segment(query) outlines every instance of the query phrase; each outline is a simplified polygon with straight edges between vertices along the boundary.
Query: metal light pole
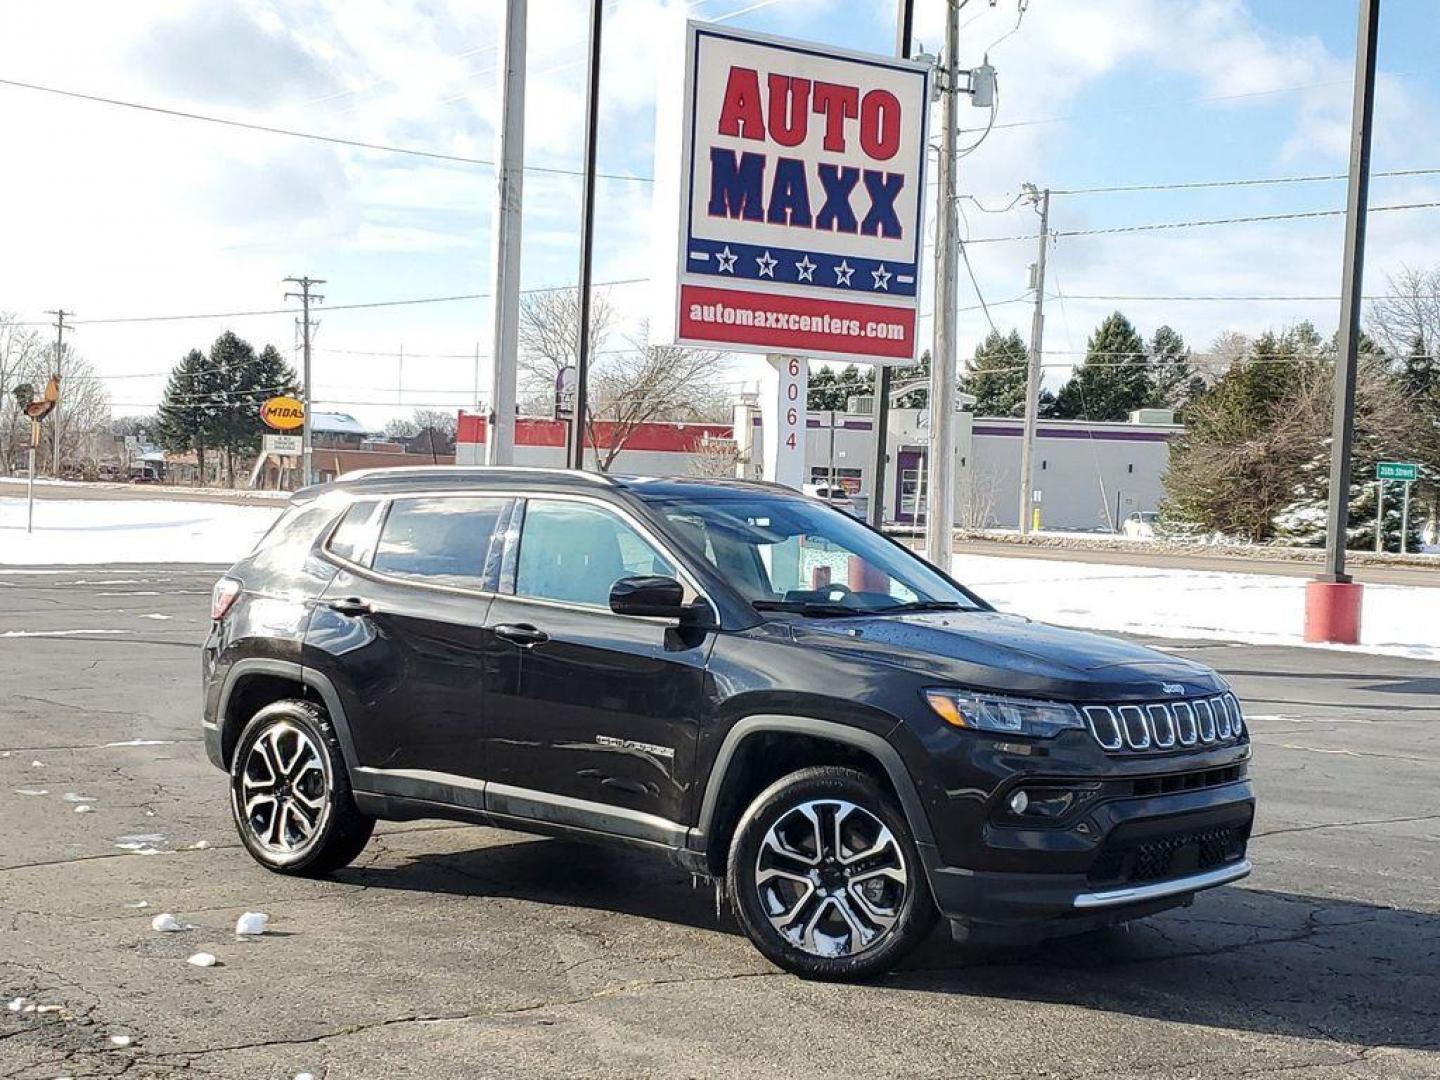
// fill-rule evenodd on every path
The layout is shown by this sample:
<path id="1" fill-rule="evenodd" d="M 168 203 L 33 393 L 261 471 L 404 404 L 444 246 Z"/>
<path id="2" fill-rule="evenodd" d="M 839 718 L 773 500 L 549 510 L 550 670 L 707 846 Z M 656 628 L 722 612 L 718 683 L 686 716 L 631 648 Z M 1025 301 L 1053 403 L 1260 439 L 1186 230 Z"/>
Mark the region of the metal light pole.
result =
<path id="1" fill-rule="evenodd" d="M 929 400 L 931 417 L 926 538 L 926 559 L 947 573 L 953 556 L 956 351 L 958 236 L 956 212 L 956 131 L 959 88 L 958 49 L 958 0 L 946 0 L 946 40 L 942 71 L 943 129 L 938 175 L 934 335 Z"/>
<path id="2" fill-rule="evenodd" d="M 582 184 L 580 253 L 575 384 L 575 398 L 568 442 L 570 458 L 566 466 L 584 469 L 590 340 L 592 264 L 599 96 L 602 36 L 602 0 L 591 0 L 587 73 L 584 169 Z"/>
<path id="3" fill-rule="evenodd" d="M 1044 305 L 1050 193 L 1048 188 L 1038 195 L 1031 194 L 1039 203 L 1041 221 L 1039 247 L 1035 269 L 1035 296 L 1028 367 L 1019 495 L 1019 534 L 1027 537 L 1031 530 L 1034 502 L 1033 459 L 1038 419 L 1039 396 L 1041 387 L 1044 328 Z"/>
<path id="4" fill-rule="evenodd" d="M 1358 341 L 1359 337 L 1376 62 L 1379 0 L 1359 0 L 1349 177 L 1345 226 L 1344 258 L 1338 344 L 1334 380 L 1334 404 L 1326 550 L 1323 574 L 1307 586 L 1306 640 L 1356 642 L 1359 635 L 1361 587 L 1346 574 L 1345 551 L 1347 536 Z"/>
<path id="5" fill-rule="evenodd" d="M 879 367 L 875 383 L 871 479 L 871 493 L 867 508 L 868 523 L 877 529 L 883 524 L 888 456 L 888 416 L 893 375 L 892 369 L 887 365 Z M 914 0 L 897 0 L 896 52 L 899 59 L 908 59 L 912 50 L 913 34 Z"/>
<path id="6" fill-rule="evenodd" d="M 491 422 L 486 435 L 486 464 L 508 465 L 514 462 L 521 242 L 525 75 L 527 0 L 507 0 L 501 62 L 501 104 L 497 135 L 496 189 L 492 215 L 492 286 L 490 290 L 493 307 Z"/>

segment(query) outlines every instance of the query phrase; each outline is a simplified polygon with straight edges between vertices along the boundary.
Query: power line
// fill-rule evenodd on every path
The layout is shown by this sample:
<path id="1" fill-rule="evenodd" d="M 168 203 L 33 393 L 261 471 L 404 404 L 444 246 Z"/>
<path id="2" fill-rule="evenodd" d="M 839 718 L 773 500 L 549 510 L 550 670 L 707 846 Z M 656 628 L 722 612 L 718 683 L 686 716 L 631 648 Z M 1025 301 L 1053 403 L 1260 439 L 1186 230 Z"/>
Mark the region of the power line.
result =
<path id="1" fill-rule="evenodd" d="M 262 309 L 220 312 L 118 317 L 78 320 L 73 325 L 108 325 L 195 320 L 206 320 L 296 314 L 302 313 L 300 308 L 291 307 L 275 309 Z M 473 293 L 447 296 L 376 301 L 326 306 L 327 312 L 421 305 L 483 299 L 488 297 L 489 293 Z M 622 286 L 649 282 L 650 278 L 628 278 L 594 283 L 596 287 Z M 562 291 L 575 288 L 574 284 L 521 289 L 522 295 Z M 16 322 L 16 326 L 35 326 L 52 325 L 46 322 Z"/>
<path id="2" fill-rule="evenodd" d="M 1052 189 L 1052 195 L 1077 195 L 1245 187 L 1348 180 L 1348 174 L 1311 174 L 1293 176 L 1221 179 L 1212 180 L 1103 186 L 1084 188 Z M 1372 177 L 1407 177 L 1440 175 L 1440 168 L 1429 167 L 1372 172 Z"/>
<path id="3" fill-rule="evenodd" d="M 1341 216 L 1345 214 L 1345 209 L 1325 210 L 1284 213 L 1144 224 L 1091 229 L 1052 232 L 1052 236 L 1059 238 L 1073 238 L 1237 224 L 1297 220 Z M 1439 208 L 1440 201 L 1421 202 L 1369 207 L 1370 213 Z M 1038 233 L 997 237 L 973 238 L 967 242 L 971 244 L 1038 240 Z"/>
<path id="4" fill-rule="evenodd" d="M 495 163 L 489 160 L 422 149 L 370 142 L 216 116 L 138 102 L 124 100 L 17 80 L 0 78 L 0 85 L 175 118 L 368 150 L 476 166 L 493 167 Z M 583 175 L 582 170 L 559 167 L 527 165 L 523 171 L 578 176 Z M 652 183 L 654 178 L 619 173 L 597 172 L 597 176 L 609 179 Z"/>

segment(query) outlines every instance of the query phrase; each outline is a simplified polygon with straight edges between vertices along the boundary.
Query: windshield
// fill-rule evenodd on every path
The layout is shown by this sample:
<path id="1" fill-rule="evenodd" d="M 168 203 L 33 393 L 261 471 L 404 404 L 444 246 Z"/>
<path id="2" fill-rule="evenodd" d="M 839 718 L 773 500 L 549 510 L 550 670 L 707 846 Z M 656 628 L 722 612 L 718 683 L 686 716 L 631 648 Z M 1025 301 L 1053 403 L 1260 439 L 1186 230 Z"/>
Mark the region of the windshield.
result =
<path id="1" fill-rule="evenodd" d="M 843 513 L 810 500 L 747 494 L 730 497 L 674 498 L 657 501 L 656 508 L 667 520 L 673 535 L 696 556 L 705 559 L 758 610 L 786 610 L 815 615 L 844 615 L 929 610 L 978 610 L 977 602 L 926 564 Z"/>

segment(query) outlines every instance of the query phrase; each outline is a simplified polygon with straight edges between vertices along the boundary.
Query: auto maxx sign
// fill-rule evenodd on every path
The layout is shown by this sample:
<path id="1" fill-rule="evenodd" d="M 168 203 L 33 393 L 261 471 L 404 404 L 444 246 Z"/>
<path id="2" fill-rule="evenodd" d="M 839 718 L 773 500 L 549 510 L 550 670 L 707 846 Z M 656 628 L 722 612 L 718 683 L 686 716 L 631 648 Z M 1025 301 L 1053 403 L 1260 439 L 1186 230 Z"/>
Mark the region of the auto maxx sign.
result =
<path id="1" fill-rule="evenodd" d="M 930 71 L 921 65 L 690 22 L 681 102 L 661 102 L 657 197 L 679 208 L 678 230 L 662 223 L 661 232 L 675 236 L 674 278 L 660 322 L 678 343 L 871 363 L 906 362 L 916 358 Z"/>

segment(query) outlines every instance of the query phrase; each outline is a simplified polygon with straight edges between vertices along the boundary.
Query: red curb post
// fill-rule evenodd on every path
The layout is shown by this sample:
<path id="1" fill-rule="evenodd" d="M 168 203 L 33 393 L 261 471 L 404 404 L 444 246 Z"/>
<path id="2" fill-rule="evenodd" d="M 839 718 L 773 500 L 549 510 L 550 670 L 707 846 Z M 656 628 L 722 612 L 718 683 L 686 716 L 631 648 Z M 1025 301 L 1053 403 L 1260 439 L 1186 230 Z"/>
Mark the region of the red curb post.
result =
<path id="1" fill-rule="evenodd" d="M 1313 643 L 1322 642 L 1348 644 L 1358 644 L 1360 638 L 1363 584 L 1356 582 L 1309 581 L 1306 585 L 1306 602 L 1304 632 L 1304 641 Z"/>

